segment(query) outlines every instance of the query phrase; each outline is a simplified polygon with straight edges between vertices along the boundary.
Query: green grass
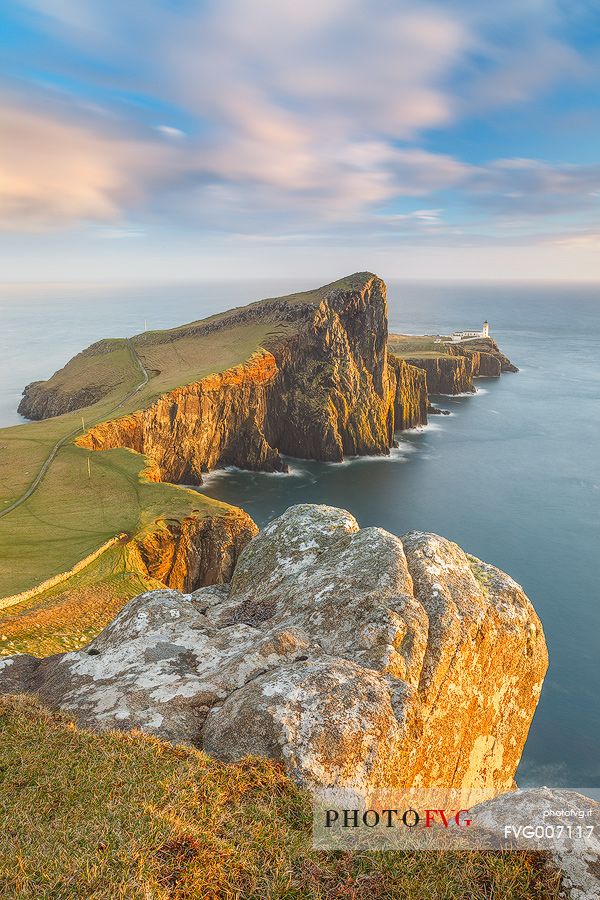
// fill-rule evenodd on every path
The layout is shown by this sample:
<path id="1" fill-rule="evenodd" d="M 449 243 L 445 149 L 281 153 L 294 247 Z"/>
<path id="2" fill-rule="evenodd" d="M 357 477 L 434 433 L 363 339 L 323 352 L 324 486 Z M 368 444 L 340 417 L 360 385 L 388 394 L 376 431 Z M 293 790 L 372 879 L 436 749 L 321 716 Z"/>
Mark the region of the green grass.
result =
<path id="1" fill-rule="evenodd" d="M 182 518 L 200 507 L 217 508 L 218 504 L 214 504 L 194 492 L 167 484 L 146 482 L 139 476 L 145 465 L 144 457 L 124 449 L 95 453 L 69 444 L 58 454 L 49 474 L 29 500 L 0 521 L 1 535 L 9 539 L 0 542 L 0 597 L 18 593 L 70 568 L 111 538 L 122 532 L 132 535 L 138 533 L 158 517 Z"/>
<path id="2" fill-rule="evenodd" d="M 311 810 L 309 797 L 290 782 L 276 763 L 254 757 L 228 766 L 190 748 L 172 746 L 138 733 L 93 733 L 75 728 L 65 716 L 49 713 L 28 697 L 0 697 L 0 897 L 22 900 L 231 900 L 496 900 L 557 900 L 559 873 L 545 868 L 543 856 L 521 852 L 491 853 L 315 852 L 311 846 Z"/>
<path id="3" fill-rule="evenodd" d="M 132 566 L 126 545 L 116 544 L 89 566 L 67 581 L 16 605 L 0 610 L 0 655 L 12 655 L 16 653 L 28 653 L 40 657 L 75 650 L 88 644 L 118 613 L 127 601 L 145 591 L 162 587 L 161 583 L 144 576 Z"/>
<path id="4" fill-rule="evenodd" d="M 181 519 L 195 509 L 208 514 L 223 509 L 225 505 L 172 485 L 145 482 L 140 476 L 145 466 L 143 457 L 123 449 L 94 454 L 73 444 L 74 437 L 63 445 L 38 488 L 24 504 L 0 518 L 0 598 L 20 593 L 68 569 L 119 533 L 137 534 L 159 517 Z M 8 506 L 30 486 L 57 441 L 74 432 L 141 407 L 169 388 L 220 371 L 247 359 L 273 327 L 266 325 L 226 329 L 209 335 L 193 336 L 182 330 L 177 340 L 144 341 L 147 368 L 155 373 L 146 387 L 127 399 L 143 377 L 126 341 L 103 341 L 73 359 L 49 381 L 53 390 L 67 392 L 83 391 L 101 382 L 108 392 L 101 400 L 86 408 L 38 422 L 0 430 L 0 511 Z M 95 576 L 95 564 L 89 571 Z"/>
<path id="5" fill-rule="evenodd" d="M 123 408 L 130 411 L 146 407 L 160 395 L 176 388 L 196 381 L 208 375 L 220 372 L 245 362 L 252 354 L 265 346 L 273 336 L 286 334 L 288 330 L 284 323 L 253 323 L 245 325 L 233 326 L 205 334 L 198 334 L 176 328 L 173 332 L 155 332 L 139 336 L 134 341 L 135 348 L 146 368 L 152 376 L 147 386 Z"/>
<path id="6" fill-rule="evenodd" d="M 101 342 L 110 345 L 117 344 L 116 351 L 108 353 L 104 352 L 97 358 L 80 354 L 54 376 L 51 380 L 58 391 L 75 392 L 94 384 L 103 376 L 108 391 L 102 399 L 82 409 L 41 421 L 0 429 L 0 511 L 23 493 L 34 479 L 41 465 L 57 441 L 76 430 L 81 430 L 114 414 L 122 414 L 120 403 L 140 382 L 142 377 L 139 368 L 125 342 Z M 66 372 L 72 368 L 73 377 L 70 381 Z"/>
<path id="7" fill-rule="evenodd" d="M 436 337 L 427 335 L 423 336 L 390 333 L 388 341 L 388 348 L 394 355 L 404 358 L 435 358 L 449 355 L 443 349 L 439 349 L 442 345 L 435 343 Z"/>

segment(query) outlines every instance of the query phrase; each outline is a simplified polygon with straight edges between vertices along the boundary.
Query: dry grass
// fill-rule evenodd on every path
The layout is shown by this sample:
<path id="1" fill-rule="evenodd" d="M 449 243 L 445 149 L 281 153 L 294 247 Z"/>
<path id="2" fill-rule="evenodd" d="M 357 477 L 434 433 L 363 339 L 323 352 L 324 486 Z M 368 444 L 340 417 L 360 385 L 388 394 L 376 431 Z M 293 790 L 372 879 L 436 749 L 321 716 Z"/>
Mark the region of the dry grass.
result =
<path id="1" fill-rule="evenodd" d="M 27 653 L 40 657 L 75 650 L 88 644 L 112 620 L 130 599 L 147 590 L 162 588 L 162 583 L 143 577 L 129 565 L 130 556 L 123 545 L 119 544 L 109 550 L 89 567 L 63 584 L 21 603 L 0 611 L 0 655 Z"/>
<path id="2" fill-rule="evenodd" d="M 545 868 L 543 857 L 521 853 L 325 853 L 312 850 L 310 842 L 311 813 L 309 799 L 286 778 L 278 764 L 252 757 L 234 765 L 224 765 L 191 748 L 175 747 L 135 732 L 94 734 L 75 728 L 66 717 L 48 713 L 30 698 L 0 698 L 0 897 L 24 900 L 120 900 L 188 900 L 238 898 L 249 900 L 392 900 L 551 900 L 558 897 L 558 874 Z"/>

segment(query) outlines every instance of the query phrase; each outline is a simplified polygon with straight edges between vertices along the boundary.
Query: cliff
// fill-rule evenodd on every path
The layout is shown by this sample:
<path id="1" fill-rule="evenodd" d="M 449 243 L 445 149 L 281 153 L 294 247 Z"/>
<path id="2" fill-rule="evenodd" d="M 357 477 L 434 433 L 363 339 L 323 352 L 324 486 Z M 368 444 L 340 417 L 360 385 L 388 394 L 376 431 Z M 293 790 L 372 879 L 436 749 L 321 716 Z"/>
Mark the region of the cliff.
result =
<path id="1" fill-rule="evenodd" d="M 432 338 L 415 338 L 411 336 L 390 335 L 390 347 L 392 351 L 400 352 L 404 360 L 411 365 L 424 370 L 427 375 L 427 389 L 430 394 L 443 394 L 452 395 L 475 392 L 474 377 L 496 377 L 505 372 L 518 372 L 517 368 L 499 349 L 496 343 L 490 338 L 485 338 L 457 343 L 448 342 L 441 345 Z"/>
<path id="2" fill-rule="evenodd" d="M 264 432 L 268 400 L 268 388 L 277 373 L 277 364 L 272 354 L 264 351 L 253 355 L 247 363 L 173 390 L 161 396 L 146 409 L 98 425 L 76 441 L 81 446 L 96 450 L 126 447 L 146 455 L 153 463 L 153 479 L 189 484 L 202 483 L 202 473 L 216 467 L 229 465 L 271 471 L 284 469 L 284 465 L 277 450 L 268 443 Z"/>
<path id="3" fill-rule="evenodd" d="M 457 355 L 440 355 L 427 357 L 410 357 L 406 360 L 410 365 L 426 371 L 426 380 L 428 393 L 436 395 L 441 394 L 455 395 L 475 392 L 473 365 L 471 359 Z"/>
<path id="4" fill-rule="evenodd" d="M 256 754 L 278 759 L 296 780 L 307 785 L 348 786 L 367 794 L 378 787 L 435 786 L 476 790 L 478 799 L 510 790 L 548 664 L 542 627 L 522 588 L 496 568 L 466 555 L 458 546 L 436 535 L 412 532 L 401 539 L 378 528 L 360 529 L 349 512 L 324 506 L 292 506 L 255 537 L 240 556 L 229 585 L 203 587 L 191 596 L 171 590 L 152 591 L 132 600 L 86 649 L 41 660 L 24 655 L 0 659 L 0 693 L 36 693 L 44 703 L 69 711 L 81 724 L 98 729 L 138 729 L 171 741 L 191 743 L 228 762 Z"/>
<path id="5" fill-rule="evenodd" d="M 496 342 L 490 338 L 482 338 L 454 344 L 446 344 L 446 351 L 457 356 L 462 356 L 472 361 L 473 376 L 498 376 L 504 372 L 516 373 L 519 369 L 500 351 Z"/>
<path id="6" fill-rule="evenodd" d="M 127 548 L 129 568 L 145 577 L 161 581 L 165 586 L 185 592 L 189 592 L 204 586 L 229 582 L 242 551 L 259 530 L 251 518 L 241 509 L 232 508 L 227 514 L 204 516 L 191 515 L 180 521 L 159 520 L 146 532 L 133 538 Z"/>
<path id="7" fill-rule="evenodd" d="M 396 357 L 393 353 L 389 353 L 388 358 L 394 403 L 394 429 L 399 431 L 416 427 L 427 423 L 428 400 L 427 379 L 427 373 L 422 368 L 410 364 L 405 360 Z"/>
<path id="8" fill-rule="evenodd" d="M 514 368 L 491 339 L 441 347 L 428 337 L 411 339 L 416 351 L 430 342 L 427 352 L 395 352 L 406 345 L 406 336 L 388 335 L 385 282 L 371 273 L 358 273 L 313 291 L 264 300 L 169 331 L 144 333 L 127 342 L 105 341 L 94 345 L 53 376 L 26 389 L 21 411 L 37 417 L 76 407 L 89 397 L 115 390 L 117 368 L 131 377 L 131 365 L 137 363 L 148 375 L 148 383 L 136 397 L 139 408 L 119 417 L 102 421 L 76 441 L 80 446 L 96 450 L 126 447 L 146 455 L 153 465 L 156 479 L 187 484 L 201 484 L 203 472 L 226 465 L 265 471 L 286 470 L 282 455 L 328 461 L 341 461 L 345 456 L 387 454 L 394 441 L 394 432 L 427 423 L 428 394 L 455 394 L 475 392 L 473 379 L 479 375 L 494 376 Z M 121 357 L 128 352 L 129 371 Z"/>
<path id="9" fill-rule="evenodd" d="M 387 454 L 394 441 L 394 431 L 426 423 L 427 396 L 425 379 L 418 370 L 388 354 L 385 285 L 376 275 L 362 273 L 345 280 L 349 286 L 340 287 L 336 284 L 305 295 L 262 301 L 215 320 L 187 327 L 186 340 L 198 335 L 215 335 L 234 328 L 270 327 L 261 346 L 243 363 L 166 392 L 134 413 L 97 425 L 78 440 L 78 444 L 93 450 L 127 447 L 150 457 L 160 479 L 183 483 L 201 483 L 202 473 L 214 468 L 232 465 L 248 469 L 272 471 L 286 469 L 281 455 L 340 462 L 347 455 Z"/>
<path id="10" fill-rule="evenodd" d="M 137 366 L 131 355 L 126 339 L 105 339 L 97 342 L 78 354 L 48 380 L 33 382 L 26 386 L 18 408 L 20 414 L 32 420 L 39 420 L 57 416 L 90 406 L 107 397 L 121 386 L 128 377 L 135 378 L 138 374 Z"/>

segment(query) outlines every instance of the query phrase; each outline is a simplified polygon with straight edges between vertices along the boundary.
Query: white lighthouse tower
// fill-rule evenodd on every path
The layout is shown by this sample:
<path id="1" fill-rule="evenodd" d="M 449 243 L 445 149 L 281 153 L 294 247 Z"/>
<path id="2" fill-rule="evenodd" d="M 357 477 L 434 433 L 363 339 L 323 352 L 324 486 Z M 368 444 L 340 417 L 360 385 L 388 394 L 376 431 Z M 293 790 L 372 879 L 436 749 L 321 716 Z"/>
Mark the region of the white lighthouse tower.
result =
<path id="1" fill-rule="evenodd" d="M 489 337 L 489 323 L 486 319 L 483 324 L 482 331 L 482 337 L 487 338 Z"/>

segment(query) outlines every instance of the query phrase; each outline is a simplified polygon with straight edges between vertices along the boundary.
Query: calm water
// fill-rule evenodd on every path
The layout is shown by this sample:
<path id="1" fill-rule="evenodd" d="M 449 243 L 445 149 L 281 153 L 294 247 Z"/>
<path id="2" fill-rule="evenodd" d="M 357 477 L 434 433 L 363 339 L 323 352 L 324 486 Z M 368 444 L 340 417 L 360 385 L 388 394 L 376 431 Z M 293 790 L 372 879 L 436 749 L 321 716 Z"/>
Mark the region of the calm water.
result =
<path id="1" fill-rule="evenodd" d="M 353 460 L 338 465 L 291 461 L 291 475 L 260 475 L 232 471 L 209 476 L 205 493 L 244 507 L 260 526 L 295 502 L 322 502 L 349 508 L 362 525 L 377 524 L 399 534 L 414 528 L 438 532 L 458 542 L 468 551 L 506 570 L 524 586 L 543 622 L 550 653 L 550 668 L 518 776 L 519 783 L 588 787 L 600 787 L 600 601 L 600 453 L 600 288 L 553 286 L 461 286 L 389 284 L 391 328 L 412 333 L 445 332 L 460 327 L 477 327 L 488 317 L 494 338 L 521 369 L 520 374 L 479 381 L 478 395 L 440 400 L 453 415 L 433 419 L 429 428 L 400 435 L 400 447 L 389 460 Z M 176 325 L 258 297 L 311 286 L 276 282 L 258 284 L 180 285 L 168 287 L 59 287 L 3 288 L 0 294 L 0 380 L 0 425 L 20 421 L 14 410 L 24 383 L 47 376 L 82 347 L 103 336 L 129 335 L 144 329 Z"/>

